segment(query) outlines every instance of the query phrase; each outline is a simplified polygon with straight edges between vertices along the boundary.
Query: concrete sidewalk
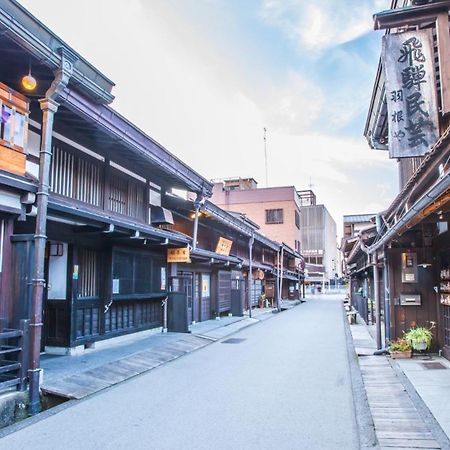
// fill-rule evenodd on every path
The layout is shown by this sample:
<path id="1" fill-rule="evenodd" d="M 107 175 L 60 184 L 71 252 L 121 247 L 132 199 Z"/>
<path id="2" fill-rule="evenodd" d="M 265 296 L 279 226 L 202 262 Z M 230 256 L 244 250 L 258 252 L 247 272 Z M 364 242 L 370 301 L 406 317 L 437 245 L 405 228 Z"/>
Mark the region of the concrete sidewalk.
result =
<path id="1" fill-rule="evenodd" d="M 94 349 L 86 349 L 81 355 L 69 356 L 42 355 L 41 366 L 44 372 L 42 390 L 46 394 L 50 394 L 73 399 L 80 399 L 164 364 L 216 341 L 223 339 L 247 327 L 268 319 L 274 316 L 272 308 L 252 309 L 252 319 L 246 315 L 239 317 L 224 316 L 218 320 L 210 320 L 191 325 L 189 334 L 185 333 L 166 333 L 156 332 L 151 330 L 101 342 Z M 282 305 L 283 309 L 289 309 L 299 304 L 299 301 L 288 301 L 284 300 Z"/>
<path id="2" fill-rule="evenodd" d="M 358 359 L 370 409 L 372 414 L 375 432 L 381 448 L 407 448 L 414 449 L 419 448 L 450 449 L 450 402 L 441 401 L 449 396 L 450 390 L 450 372 L 444 368 L 450 368 L 449 362 L 437 357 L 429 358 L 425 361 L 421 358 L 414 358 L 410 360 L 394 360 L 387 356 L 374 356 L 373 353 L 376 349 L 376 344 L 366 324 L 361 323 L 350 326 L 355 349 Z M 426 362 L 439 363 L 443 366 L 444 370 L 428 370 L 422 364 Z"/>
<path id="3" fill-rule="evenodd" d="M 426 357 L 416 357 L 406 360 L 397 360 L 396 362 L 406 376 L 438 422 L 448 437 L 450 437 L 450 402 L 447 400 L 450 399 L 450 361 L 444 358 L 433 355 L 431 359 Z"/>

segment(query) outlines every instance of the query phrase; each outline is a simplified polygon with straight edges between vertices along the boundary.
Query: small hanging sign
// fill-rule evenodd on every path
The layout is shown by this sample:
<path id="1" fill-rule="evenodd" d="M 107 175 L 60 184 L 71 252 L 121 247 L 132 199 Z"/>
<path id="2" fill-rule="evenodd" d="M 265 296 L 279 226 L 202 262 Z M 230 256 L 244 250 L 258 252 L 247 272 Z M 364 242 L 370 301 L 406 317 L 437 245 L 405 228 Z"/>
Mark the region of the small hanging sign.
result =
<path id="1" fill-rule="evenodd" d="M 216 253 L 219 254 L 226 256 L 229 256 L 233 242 L 233 241 L 220 237 L 216 248 Z"/>

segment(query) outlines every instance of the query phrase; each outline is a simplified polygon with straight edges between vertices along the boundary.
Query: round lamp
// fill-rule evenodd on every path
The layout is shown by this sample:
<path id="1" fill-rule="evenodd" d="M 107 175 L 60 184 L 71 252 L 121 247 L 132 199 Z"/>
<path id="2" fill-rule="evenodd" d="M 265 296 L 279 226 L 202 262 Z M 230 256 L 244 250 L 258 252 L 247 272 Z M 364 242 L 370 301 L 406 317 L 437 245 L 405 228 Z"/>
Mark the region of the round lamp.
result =
<path id="1" fill-rule="evenodd" d="M 29 74 L 23 77 L 21 83 L 25 90 L 31 91 L 35 89 L 37 85 L 36 79 L 31 75 L 31 71 L 30 70 Z"/>

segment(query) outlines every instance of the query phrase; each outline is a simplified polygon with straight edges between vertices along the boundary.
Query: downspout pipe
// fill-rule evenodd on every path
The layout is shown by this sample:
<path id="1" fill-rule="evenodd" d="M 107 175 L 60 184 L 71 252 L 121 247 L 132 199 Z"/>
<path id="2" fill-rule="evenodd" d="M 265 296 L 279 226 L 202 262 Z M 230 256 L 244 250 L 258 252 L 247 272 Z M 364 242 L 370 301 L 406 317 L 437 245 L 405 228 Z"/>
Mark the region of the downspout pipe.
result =
<path id="1" fill-rule="evenodd" d="M 375 310 L 376 324 L 376 339 L 377 349 L 380 350 L 382 346 L 381 341 L 381 308 L 379 284 L 378 259 L 378 253 L 376 250 L 373 255 L 373 268 L 374 288 L 375 304 L 376 312 Z"/>
<path id="2" fill-rule="evenodd" d="M 379 351 L 382 347 L 381 330 L 382 332 L 381 321 L 381 304 L 379 284 L 378 258 L 378 251 L 375 251 L 374 255 L 373 275 L 374 273 L 374 290 L 376 310 L 376 338 L 377 348 Z M 380 214 L 376 214 L 376 229 L 378 235 L 381 231 L 381 223 L 382 223 Z"/>
<path id="3" fill-rule="evenodd" d="M 402 218 L 383 235 L 381 239 L 368 248 L 368 253 L 373 253 L 385 245 L 397 235 L 408 223 L 411 220 L 420 212 L 427 207 L 447 190 L 450 188 L 450 174 L 447 174 L 437 182 L 432 189 L 421 197 Z"/>
<path id="4" fill-rule="evenodd" d="M 283 285 L 283 273 L 284 253 L 284 247 L 283 244 L 280 248 L 280 253 L 279 251 L 280 256 L 279 269 L 279 278 L 278 283 L 279 281 L 278 291 L 277 304 L 277 308 L 278 312 L 281 312 L 282 289 Z"/>
<path id="5" fill-rule="evenodd" d="M 248 282 L 248 286 L 249 308 L 249 318 L 253 317 L 252 316 L 252 303 L 253 281 L 253 277 L 252 273 L 253 267 L 253 252 L 254 236 L 253 231 L 249 239 L 249 261 Z"/>
<path id="6" fill-rule="evenodd" d="M 194 218 L 193 231 L 193 239 L 192 248 L 194 251 L 197 247 L 198 227 L 198 222 L 200 209 L 203 204 L 204 204 L 205 200 L 205 199 L 201 194 L 197 194 L 197 198 L 194 202 L 195 214 Z"/>
<path id="7" fill-rule="evenodd" d="M 385 337 L 388 342 L 391 338 L 391 331 L 390 333 L 391 328 L 390 319 L 390 293 L 389 270 L 389 261 L 387 253 L 387 246 L 384 249 L 384 260 L 383 258 L 384 266 L 384 281 L 385 297 L 384 295 L 385 303 Z"/>
<path id="8" fill-rule="evenodd" d="M 370 248 L 366 247 L 364 243 L 361 240 L 360 245 L 362 250 L 367 254 L 369 259 L 369 263 L 371 262 L 370 259 L 372 255 L 372 259 L 373 276 L 374 286 L 375 308 L 376 332 L 376 338 L 377 350 L 382 350 L 381 327 L 381 307 L 380 294 L 379 283 L 378 260 L 378 252 L 376 249 L 371 255 L 370 250 Z M 381 231 L 381 215 L 377 213 L 376 220 L 376 228 L 378 235 Z"/>
<path id="9" fill-rule="evenodd" d="M 40 399 L 40 356 L 42 329 L 43 325 L 42 318 L 43 299 L 45 283 L 44 269 L 45 261 L 45 253 L 47 238 L 46 234 L 48 201 L 50 184 L 50 170 L 52 154 L 52 137 L 54 116 L 59 106 L 57 100 L 67 85 L 73 73 L 73 65 L 77 58 L 73 53 L 60 48 L 61 60 L 60 66 L 55 72 L 55 77 L 44 98 L 39 101 L 41 109 L 43 113 L 40 152 L 39 175 L 38 191 L 36 195 L 37 201 L 37 211 L 34 242 L 35 251 L 32 284 L 32 298 L 30 328 L 30 357 L 28 373 L 29 379 L 29 415 L 34 415 L 40 412 L 41 408 Z"/>

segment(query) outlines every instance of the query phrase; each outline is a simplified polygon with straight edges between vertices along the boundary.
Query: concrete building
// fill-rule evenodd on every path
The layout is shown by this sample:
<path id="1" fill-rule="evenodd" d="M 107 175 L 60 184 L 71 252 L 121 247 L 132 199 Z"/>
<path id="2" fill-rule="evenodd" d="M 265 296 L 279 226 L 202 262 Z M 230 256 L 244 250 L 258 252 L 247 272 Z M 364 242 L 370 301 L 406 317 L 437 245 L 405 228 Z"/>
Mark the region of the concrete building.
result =
<path id="1" fill-rule="evenodd" d="M 242 213 L 260 226 L 260 232 L 273 240 L 285 243 L 300 253 L 301 244 L 300 221 L 300 200 L 294 186 L 258 188 L 257 183 L 253 178 L 231 178 L 214 182 L 212 202 L 226 210 Z"/>
<path id="2" fill-rule="evenodd" d="M 223 209 L 230 211 L 237 211 L 244 214 L 259 225 L 261 233 L 274 240 L 286 243 L 304 256 L 308 275 L 306 281 L 322 283 L 334 278 L 338 264 L 336 237 L 336 224 L 324 205 L 316 205 L 316 195 L 311 191 L 299 191 L 293 186 L 258 188 L 257 183 L 253 178 L 232 178 L 230 179 L 218 180 L 214 183 L 212 201 Z"/>
<path id="3" fill-rule="evenodd" d="M 333 284 L 337 277 L 334 275 L 339 274 L 339 262 L 337 248 L 337 239 L 336 224 L 326 207 L 322 204 L 317 205 L 315 194 L 311 190 L 297 191 L 301 206 L 300 224 L 301 240 L 301 250 L 306 262 L 307 273 L 306 280 L 312 283 L 329 283 Z"/>

